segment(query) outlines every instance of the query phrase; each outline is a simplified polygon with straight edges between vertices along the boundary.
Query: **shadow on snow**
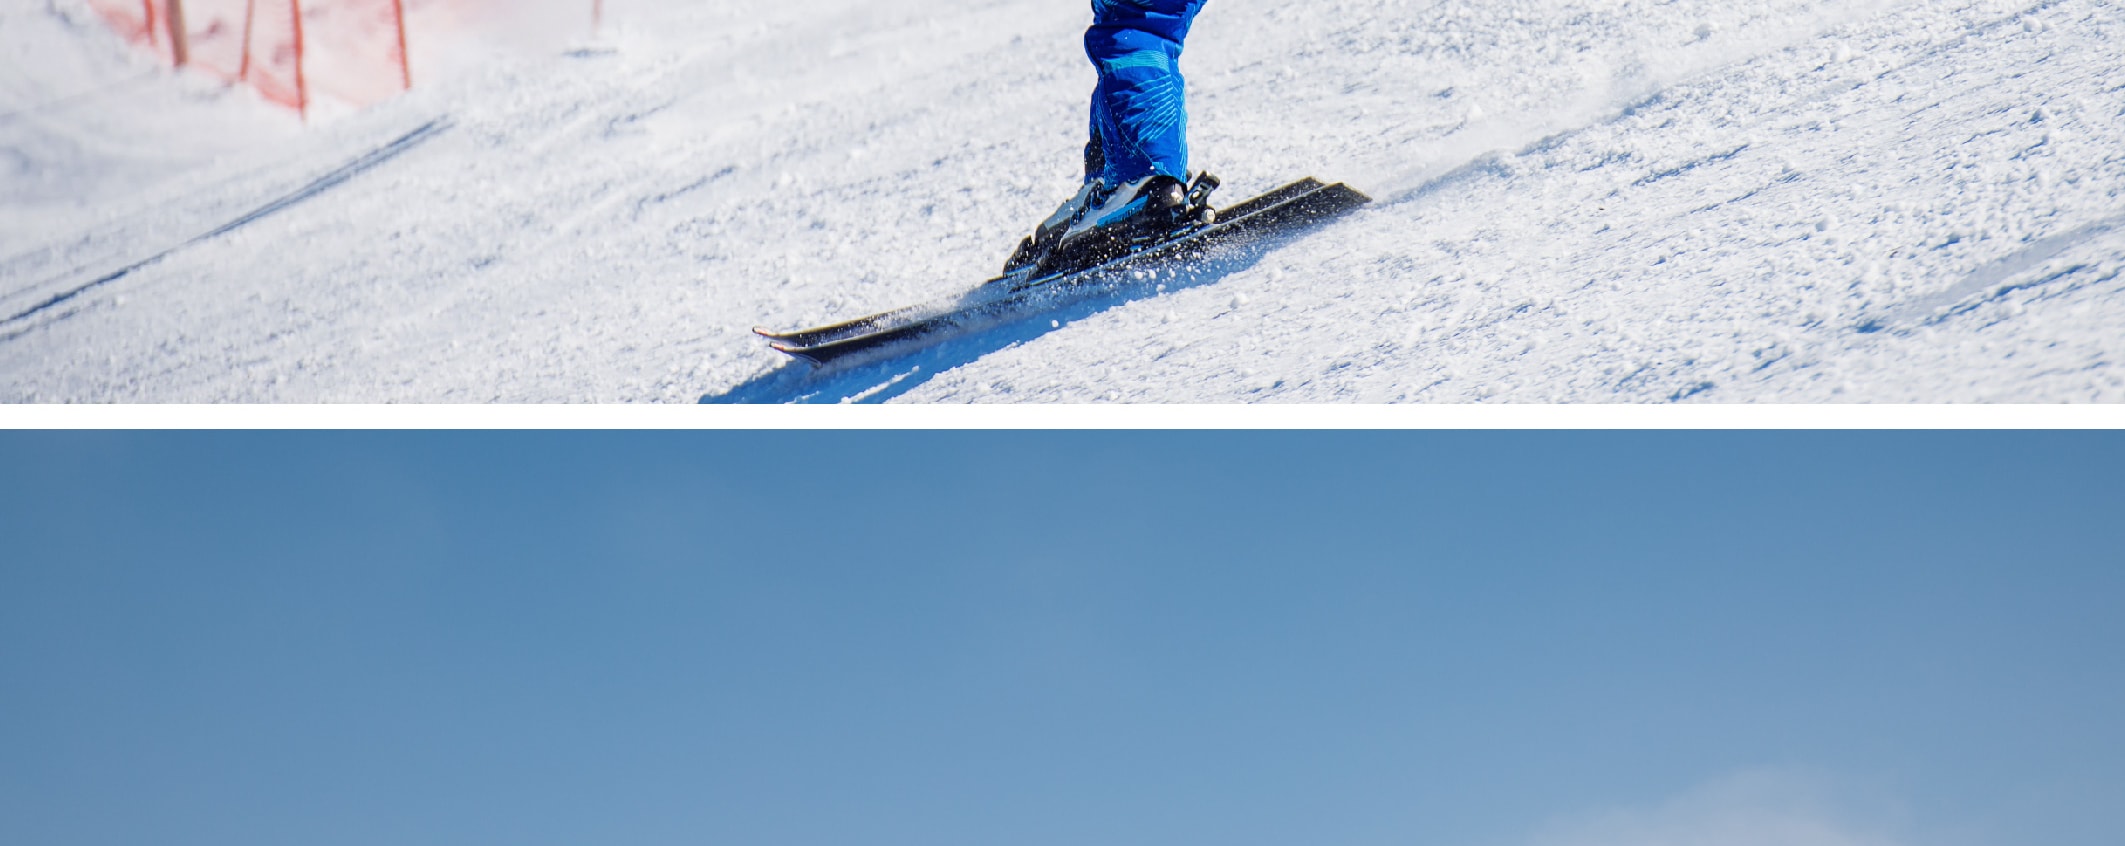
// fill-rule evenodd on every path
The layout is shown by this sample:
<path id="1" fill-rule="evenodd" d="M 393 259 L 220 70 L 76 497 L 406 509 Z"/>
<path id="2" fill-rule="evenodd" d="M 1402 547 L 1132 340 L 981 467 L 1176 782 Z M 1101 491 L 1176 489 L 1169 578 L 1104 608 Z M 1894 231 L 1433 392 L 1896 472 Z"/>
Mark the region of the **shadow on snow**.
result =
<path id="1" fill-rule="evenodd" d="M 1285 235 L 1218 247 L 1203 259 L 1165 264 L 1155 270 L 1155 278 L 1129 279 L 1091 284 L 1064 304 L 863 364 L 817 367 L 796 358 L 723 392 L 704 395 L 699 402 L 714 404 L 782 403 L 879 403 L 904 395 L 942 373 L 1031 340 L 1114 307 L 1179 290 L 1210 285 L 1255 265 L 1268 253 L 1295 236 Z"/>

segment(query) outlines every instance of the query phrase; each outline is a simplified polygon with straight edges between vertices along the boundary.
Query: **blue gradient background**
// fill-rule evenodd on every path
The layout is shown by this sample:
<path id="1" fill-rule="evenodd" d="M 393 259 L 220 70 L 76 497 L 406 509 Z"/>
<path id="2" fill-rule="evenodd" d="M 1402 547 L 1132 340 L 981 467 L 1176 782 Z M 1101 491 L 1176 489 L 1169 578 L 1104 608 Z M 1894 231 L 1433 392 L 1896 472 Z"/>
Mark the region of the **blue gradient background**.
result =
<path id="1" fill-rule="evenodd" d="M 2125 437 L 2100 433 L 5 433 L 0 444 L 0 842 L 15 844 L 908 844 L 912 846 L 1592 843 L 1571 822 L 1655 809 L 1723 779 L 1763 772 L 1809 796 L 1805 812 L 1873 844 L 2114 844 L 2125 813 Z"/>

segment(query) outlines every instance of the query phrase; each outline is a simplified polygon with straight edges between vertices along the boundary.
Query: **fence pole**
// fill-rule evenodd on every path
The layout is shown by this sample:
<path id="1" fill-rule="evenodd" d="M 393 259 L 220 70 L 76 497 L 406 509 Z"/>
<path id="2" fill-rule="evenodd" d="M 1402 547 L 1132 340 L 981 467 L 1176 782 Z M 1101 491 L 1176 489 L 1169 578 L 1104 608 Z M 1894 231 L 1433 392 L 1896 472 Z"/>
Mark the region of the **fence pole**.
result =
<path id="1" fill-rule="evenodd" d="M 293 27 L 295 62 L 295 72 L 299 112 L 304 122 L 307 122 L 307 109 L 309 101 L 306 79 L 304 69 L 304 33 L 300 0 L 289 0 L 293 18 Z"/>
<path id="2" fill-rule="evenodd" d="M 173 66 L 182 67 L 188 64 L 188 40 L 182 0 L 168 0 L 168 12 L 166 18 L 173 54 Z"/>
<path id="3" fill-rule="evenodd" d="M 411 89 L 410 56 L 407 46 L 406 28 L 403 5 L 403 0 L 393 0 L 394 15 L 397 27 L 398 48 L 401 65 L 403 89 L 407 90 Z"/>
<path id="4" fill-rule="evenodd" d="M 252 63 L 252 39 L 256 0 L 246 0 L 246 9 L 242 34 L 242 55 L 238 77 L 242 81 L 248 82 L 248 73 Z"/>
<path id="5" fill-rule="evenodd" d="M 145 36 L 151 47 L 156 44 L 157 17 L 153 5 L 153 0 L 142 0 L 144 19 Z"/>

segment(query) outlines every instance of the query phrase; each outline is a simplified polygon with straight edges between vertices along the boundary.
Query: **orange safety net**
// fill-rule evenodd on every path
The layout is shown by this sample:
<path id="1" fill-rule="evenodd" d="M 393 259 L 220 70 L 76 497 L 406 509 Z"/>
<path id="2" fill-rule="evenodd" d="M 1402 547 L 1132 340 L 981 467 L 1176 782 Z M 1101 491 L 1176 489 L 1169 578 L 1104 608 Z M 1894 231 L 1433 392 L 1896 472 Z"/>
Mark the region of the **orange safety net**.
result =
<path id="1" fill-rule="evenodd" d="M 180 0 L 188 49 L 187 66 L 253 86 L 268 100 L 304 111 L 324 97 L 357 107 L 373 104 L 411 86 L 411 74 L 404 44 L 404 0 Z M 172 0 L 87 0 L 119 34 L 174 61 L 174 46 L 170 31 Z"/>

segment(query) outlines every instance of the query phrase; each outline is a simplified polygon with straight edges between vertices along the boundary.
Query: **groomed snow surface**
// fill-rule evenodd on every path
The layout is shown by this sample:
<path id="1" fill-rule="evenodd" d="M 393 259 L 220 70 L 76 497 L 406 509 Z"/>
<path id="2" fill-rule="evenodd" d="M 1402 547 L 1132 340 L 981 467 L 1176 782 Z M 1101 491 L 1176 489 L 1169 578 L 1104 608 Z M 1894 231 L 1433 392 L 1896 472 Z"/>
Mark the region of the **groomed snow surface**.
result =
<path id="1" fill-rule="evenodd" d="M 2120 401 L 2125 384 L 2125 16 L 2104 0 L 1522 0 L 1214 0 L 1200 18 L 1187 52 L 1195 162 L 1223 176 L 1228 203 L 1304 175 L 1351 182 L 1378 202 L 1332 225 L 1041 316 L 864 366 L 817 373 L 764 347 L 751 327 L 795 328 L 961 293 L 992 274 L 1021 233 L 1072 190 L 1091 75 L 1079 49 L 1085 4 L 1050 0 L 778 0 L 774 2 L 609 2 L 606 32 L 559 46 L 496 50 L 381 107 L 304 127 L 282 110 L 134 55 L 75 0 L 3 0 L 0 19 L 0 396 L 9 401 L 1550 401 Z"/>

